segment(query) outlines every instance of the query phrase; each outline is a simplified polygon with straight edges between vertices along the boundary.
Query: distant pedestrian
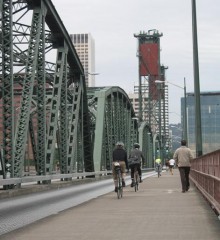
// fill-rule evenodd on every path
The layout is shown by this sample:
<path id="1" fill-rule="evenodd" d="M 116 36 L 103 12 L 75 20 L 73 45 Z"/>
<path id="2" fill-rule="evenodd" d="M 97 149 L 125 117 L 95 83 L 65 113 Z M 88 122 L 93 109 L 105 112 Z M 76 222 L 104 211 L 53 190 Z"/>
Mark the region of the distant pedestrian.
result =
<path id="1" fill-rule="evenodd" d="M 189 181 L 190 165 L 191 167 L 190 160 L 194 158 L 193 157 L 191 150 L 186 146 L 186 140 L 182 140 L 181 143 L 181 147 L 178 148 L 175 152 L 173 158 L 176 162 L 177 167 L 178 166 L 180 174 L 181 181 L 182 187 L 182 192 L 184 193 L 189 190 L 190 184 L 189 185 Z"/>
<path id="2" fill-rule="evenodd" d="M 165 162 L 166 170 L 167 172 L 169 168 L 169 161 L 168 158 Z"/>
<path id="3" fill-rule="evenodd" d="M 169 169 L 171 174 L 173 175 L 173 171 L 175 163 L 175 160 L 173 158 L 169 160 Z"/>

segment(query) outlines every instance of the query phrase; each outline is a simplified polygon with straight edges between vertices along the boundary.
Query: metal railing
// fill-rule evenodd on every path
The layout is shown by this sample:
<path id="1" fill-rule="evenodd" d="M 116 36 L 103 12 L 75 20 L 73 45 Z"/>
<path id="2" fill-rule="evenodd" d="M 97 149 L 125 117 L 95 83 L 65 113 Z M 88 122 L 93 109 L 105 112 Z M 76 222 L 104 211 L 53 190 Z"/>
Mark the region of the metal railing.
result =
<path id="1" fill-rule="evenodd" d="M 191 169 L 190 176 L 191 180 L 195 183 L 196 186 L 210 203 L 212 207 L 218 214 L 219 216 L 220 212 L 220 150 L 217 150 L 217 151 L 209 153 L 205 155 L 199 157 L 192 160 L 191 165 Z"/>
<path id="2" fill-rule="evenodd" d="M 15 184 L 14 185 L 25 183 L 37 183 L 42 181 L 43 182 L 47 182 L 48 184 L 53 180 L 67 179 L 70 181 L 75 178 L 80 178 L 96 176 L 105 175 L 111 174 L 111 171 L 100 171 L 96 172 L 85 172 L 69 174 L 57 174 L 37 176 L 27 176 L 20 178 L 16 178 L 0 179 L 0 186 L 9 185 Z"/>
<path id="3" fill-rule="evenodd" d="M 81 172 L 65 174 L 61 174 L 58 172 L 54 172 L 54 174 L 48 175 L 36 175 L 36 172 L 29 172 L 29 175 L 24 175 L 23 177 L 19 178 L 13 178 L 1 179 L 0 177 L 0 187 L 3 186 L 15 185 L 16 186 L 20 184 L 25 184 L 27 183 L 32 184 L 43 183 L 47 184 L 51 184 L 52 181 L 65 181 L 70 182 L 75 179 L 81 179 L 88 178 L 92 179 L 94 178 L 99 179 L 99 177 L 107 177 L 112 175 L 112 170 L 103 170 L 105 171 L 87 172 Z M 142 172 L 148 172 L 154 170 L 154 168 L 144 168 L 143 167 Z"/>

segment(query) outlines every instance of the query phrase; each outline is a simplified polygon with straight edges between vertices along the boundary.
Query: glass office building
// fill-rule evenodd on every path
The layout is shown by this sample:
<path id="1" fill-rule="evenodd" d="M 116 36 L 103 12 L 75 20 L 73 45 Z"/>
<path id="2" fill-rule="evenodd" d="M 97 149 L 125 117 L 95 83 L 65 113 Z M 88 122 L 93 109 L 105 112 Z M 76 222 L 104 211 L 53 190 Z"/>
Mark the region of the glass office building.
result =
<path id="1" fill-rule="evenodd" d="M 214 151 L 220 148 L 220 92 L 201 92 L 200 96 L 201 112 L 201 116 L 202 138 L 203 154 L 209 153 Z M 191 149 L 195 155 L 196 150 L 195 137 L 195 97 L 194 93 L 187 93 L 187 119 L 188 141 L 188 145 Z M 181 116 L 183 116 L 184 110 L 184 98 L 181 98 Z M 183 124 L 183 117 L 182 122 Z"/>

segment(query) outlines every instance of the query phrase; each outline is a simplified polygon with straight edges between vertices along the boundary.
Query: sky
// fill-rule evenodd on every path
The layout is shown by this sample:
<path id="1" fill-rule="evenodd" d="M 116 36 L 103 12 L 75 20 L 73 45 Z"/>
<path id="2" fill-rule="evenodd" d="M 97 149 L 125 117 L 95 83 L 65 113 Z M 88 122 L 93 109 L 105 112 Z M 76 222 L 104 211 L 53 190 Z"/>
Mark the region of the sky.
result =
<path id="1" fill-rule="evenodd" d="M 134 91 L 134 84 L 138 82 L 138 58 L 136 57 L 137 49 L 137 40 L 134 36 L 135 33 L 146 32 L 154 28 L 164 35 L 160 38 L 160 61 L 161 65 L 167 66 L 166 75 L 166 79 L 169 83 L 169 123 L 180 123 L 180 98 L 184 96 L 184 91 L 171 83 L 184 87 L 184 77 L 186 81 L 186 92 L 194 92 L 193 61 L 192 30 L 192 11 L 191 0 L 105 0 L 52 0 L 55 7 L 69 34 L 80 33 L 90 33 L 95 41 L 95 59 L 96 73 L 100 73 L 96 77 L 96 86 L 119 86 L 128 93 Z M 199 69 L 200 91 L 220 91 L 220 32 L 218 29 L 220 25 L 220 0 L 196 0 L 197 20 L 198 51 L 199 59 Z"/>

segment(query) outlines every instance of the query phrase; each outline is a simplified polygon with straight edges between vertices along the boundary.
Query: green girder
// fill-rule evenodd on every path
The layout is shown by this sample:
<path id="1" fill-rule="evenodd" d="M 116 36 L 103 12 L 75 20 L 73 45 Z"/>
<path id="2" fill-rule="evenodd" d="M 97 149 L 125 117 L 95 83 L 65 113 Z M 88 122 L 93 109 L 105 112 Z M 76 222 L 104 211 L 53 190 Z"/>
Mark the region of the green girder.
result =
<path id="1" fill-rule="evenodd" d="M 147 155 L 146 129 L 138 132 L 138 123 L 132 105 L 125 91 L 119 87 L 86 88 L 84 70 L 69 36 L 51 1 L 47 0 L 27 0 L 22 2 L 14 0 L 1 0 L 0 7 L 3 11 L 2 18 L 2 36 L 0 47 L 2 62 L 0 72 L 2 80 L 1 98 L 3 135 L 0 140 L 2 145 L 1 161 L 3 178 L 19 178 L 24 176 L 25 163 L 31 155 L 34 163 L 36 174 L 45 176 L 54 173 L 56 165 L 59 161 L 60 173 L 64 174 L 84 171 L 89 172 L 104 170 L 111 170 L 112 152 L 117 141 L 124 142 L 128 155 L 134 143 L 141 139 L 142 148 Z M 22 19 L 26 13 L 32 14 L 32 20 L 28 23 Z M 53 58 L 50 59 L 50 52 Z"/>
<path id="2" fill-rule="evenodd" d="M 129 153 L 133 145 L 133 143 L 138 141 L 138 125 L 134 123 L 132 127 L 132 125 L 135 114 L 133 108 L 129 99 L 126 93 L 119 87 L 105 87 L 101 88 L 93 89 L 87 93 L 93 100 L 92 104 L 90 105 L 90 109 L 94 109 L 98 110 L 95 112 L 96 122 L 94 141 L 94 150 L 93 154 L 94 161 L 95 171 L 107 170 L 111 170 L 112 153 L 114 148 L 117 141 L 121 141 L 125 143 L 125 148 Z"/>

